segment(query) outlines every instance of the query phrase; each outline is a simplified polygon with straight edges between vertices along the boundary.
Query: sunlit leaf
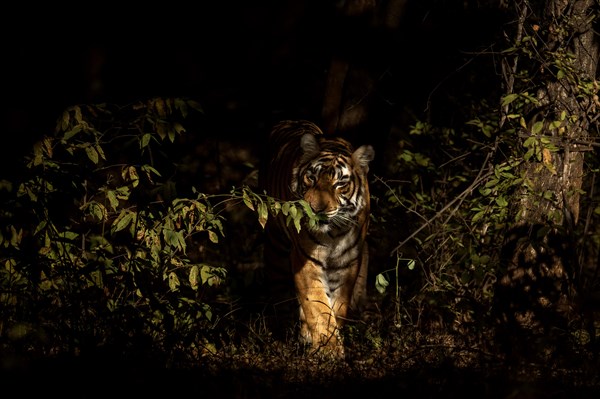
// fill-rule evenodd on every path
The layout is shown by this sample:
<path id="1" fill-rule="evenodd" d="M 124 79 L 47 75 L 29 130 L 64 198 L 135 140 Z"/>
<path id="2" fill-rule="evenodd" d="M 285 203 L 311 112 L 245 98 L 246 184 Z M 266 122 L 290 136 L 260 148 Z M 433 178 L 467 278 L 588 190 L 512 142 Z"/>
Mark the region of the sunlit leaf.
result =
<path id="1" fill-rule="evenodd" d="M 157 134 L 158 134 L 162 141 L 163 140 L 164 140 L 168 133 L 168 128 L 166 124 L 160 121 L 158 121 L 156 125 Z"/>
<path id="2" fill-rule="evenodd" d="M 472 223 L 476 223 L 478 221 L 485 215 L 485 211 L 480 211 L 473 216 L 471 221 Z"/>
<path id="3" fill-rule="evenodd" d="M 504 106 L 508 105 L 516 99 L 518 98 L 518 94 L 516 94 L 512 93 L 514 94 L 509 94 L 505 96 L 502 100 L 502 106 Z"/>
<path id="4" fill-rule="evenodd" d="M 131 212 L 123 209 L 117 218 L 113 223 L 112 228 L 112 232 L 115 233 L 119 231 L 123 230 L 128 227 L 131 222 L 133 221 L 134 217 L 134 216 Z"/>
<path id="5" fill-rule="evenodd" d="M 250 209 L 254 211 L 255 209 L 249 196 L 247 191 L 243 191 L 242 198 L 245 205 Z"/>
<path id="6" fill-rule="evenodd" d="M 213 231 L 212 230 L 208 230 L 208 232 L 209 240 L 214 243 L 218 243 L 219 239 L 217 234 Z"/>
<path id="7" fill-rule="evenodd" d="M 168 279 L 169 287 L 172 291 L 177 291 L 180 285 L 180 282 L 178 277 L 175 272 L 170 272 L 169 275 Z"/>
<path id="8" fill-rule="evenodd" d="M 64 133 L 63 140 L 67 141 L 70 139 L 82 130 L 81 126 L 79 124 L 72 129 Z"/>
<path id="9" fill-rule="evenodd" d="M 141 149 L 147 147 L 149 144 L 152 138 L 152 135 L 149 133 L 144 133 L 140 141 L 140 147 Z"/>
<path id="10" fill-rule="evenodd" d="M 300 225 L 301 219 L 301 215 L 297 215 L 297 216 L 293 218 L 294 225 L 298 233 L 301 231 L 301 223 Z"/>
<path id="11" fill-rule="evenodd" d="M 501 207 L 506 207 L 508 205 L 508 201 L 502 196 L 499 196 L 495 201 L 498 206 Z"/>
<path id="12" fill-rule="evenodd" d="M 180 134 L 186 131 L 186 130 L 181 123 L 177 122 L 176 121 L 173 125 L 173 128 L 177 134 Z"/>
<path id="13" fill-rule="evenodd" d="M 263 229 L 265 228 L 267 222 L 268 216 L 268 208 L 266 203 L 262 202 L 261 201 L 258 205 L 258 210 L 257 208 L 259 222 Z"/>
<path id="14" fill-rule="evenodd" d="M 380 294 L 384 294 L 386 290 L 389 285 L 388 281 L 383 274 L 379 273 L 381 274 L 377 274 L 375 284 L 377 290 Z"/>
<path id="15" fill-rule="evenodd" d="M 197 290 L 199 286 L 199 266 L 195 265 L 191 267 L 189 275 L 189 279 L 190 285 L 192 289 Z"/>
<path id="16" fill-rule="evenodd" d="M 94 164 L 97 164 L 99 159 L 98 158 L 98 153 L 95 148 L 89 145 L 85 147 L 85 150 L 88 157 Z"/>
<path id="17" fill-rule="evenodd" d="M 533 124 L 531 131 L 533 135 L 535 135 L 539 134 L 542 130 L 544 125 L 544 122 L 542 121 L 538 121 Z"/>

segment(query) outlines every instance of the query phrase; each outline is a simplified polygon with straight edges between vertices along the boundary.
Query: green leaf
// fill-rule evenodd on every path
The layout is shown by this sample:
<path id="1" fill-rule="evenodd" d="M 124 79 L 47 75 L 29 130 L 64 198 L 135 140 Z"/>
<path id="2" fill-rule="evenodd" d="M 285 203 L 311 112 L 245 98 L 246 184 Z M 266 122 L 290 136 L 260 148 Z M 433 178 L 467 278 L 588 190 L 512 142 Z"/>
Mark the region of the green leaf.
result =
<path id="1" fill-rule="evenodd" d="M 142 149 L 148 146 L 152 137 L 152 134 L 148 133 L 144 133 L 140 141 L 140 149 Z"/>
<path id="2" fill-rule="evenodd" d="M 173 230 L 169 228 L 164 227 L 163 230 L 163 237 L 165 241 L 166 244 L 170 246 L 175 248 L 179 248 L 179 239 L 176 231 Z"/>
<path id="3" fill-rule="evenodd" d="M 210 286 L 218 285 L 222 281 L 221 278 L 224 274 L 224 270 L 221 268 L 219 268 L 204 264 L 200 270 L 200 275 L 202 283 Z"/>
<path id="4" fill-rule="evenodd" d="M 490 179 L 485 185 L 486 188 L 491 188 L 497 185 L 499 181 L 498 179 Z"/>
<path id="5" fill-rule="evenodd" d="M 386 290 L 386 289 L 389 285 L 388 281 L 383 274 L 382 275 L 381 273 L 376 276 L 376 280 L 375 285 L 377 290 L 380 294 L 384 294 Z"/>
<path id="6" fill-rule="evenodd" d="M 298 214 L 298 210 L 294 204 L 290 204 L 289 211 L 289 213 L 294 220 L 297 219 Z"/>
<path id="7" fill-rule="evenodd" d="M 505 106 L 509 104 L 518 98 L 518 94 L 516 94 L 512 93 L 514 94 L 509 94 L 505 96 L 502 100 L 502 106 Z"/>
<path id="8" fill-rule="evenodd" d="M 484 196 L 489 196 L 487 195 L 491 194 L 492 190 L 488 188 L 480 188 L 479 190 L 480 194 Z"/>
<path id="9" fill-rule="evenodd" d="M 495 202 L 500 207 L 506 207 L 508 205 L 508 201 L 502 196 L 501 196 L 497 198 Z"/>
<path id="10" fill-rule="evenodd" d="M 312 208 L 308 202 L 304 200 L 300 200 L 299 202 L 302 207 L 303 208 L 305 213 L 309 218 L 313 219 L 317 217 Z"/>
<path id="11" fill-rule="evenodd" d="M 183 234 L 183 231 L 176 231 L 168 229 L 164 229 L 168 231 L 167 235 L 169 241 L 167 241 L 171 246 L 178 249 L 185 252 L 186 244 Z"/>
<path id="12" fill-rule="evenodd" d="M 427 157 L 419 153 L 415 153 L 414 156 L 415 156 L 415 160 L 418 165 L 426 167 L 429 165 L 430 161 L 431 160 Z"/>
<path id="13" fill-rule="evenodd" d="M 11 225 L 10 227 L 11 231 L 11 238 L 10 242 L 12 247 L 17 248 L 18 248 L 21 242 L 23 234 L 23 229 L 19 229 L 18 233 L 15 227 Z"/>
<path id="14" fill-rule="evenodd" d="M 141 167 L 141 168 L 143 171 L 149 174 L 151 173 L 157 176 L 162 177 L 162 176 L 158 170 L 157 170 L 153 167 L 147 164 L 146 164 Z"/>
<path id="15" fill-rule="evenodd" d="M 180 134 L 186 132 L 186 130 L 179 122 L 175 122 L 173 125 L 173 127 L 177 134 Z"/>
<path id="16" fill-rule="evenodd" d="M 242 196 L 243 201 L 246 206 L 250 209 L 254 211 L 255 209 L 249 196 L 247 191 L 244 190 Z"/>
<path id="17" fill-rule="evenodd" d="M 124 172 L 124 180 L 128 180 L 132 182 L 133 187 L 137 187 L 139 183 L 139 176 L 135 167 L 136 166 L 129 166 Z"/>
<path id="18" fill-rule="evenodd" d="M 398 157 L 399 160 L 403 160 L 408 163 L 410 163 L 414 160 L 413 159 L 412 153 L 408 152 L 409 151 L 405 151 L 400 155 Z"/>
<path id="19" fill-rule="evenodd" d="M 558 120 L 560 121 L 554 121 L 550 123 L 549 129 L 552 130 L 558 129 L 561 126 L 562 122 L 562 121 Z"/>
<path id="20" fill-rule="evenodd" d="M 566 112 L 564 109 L 561 113 L 560 118 L 559 117 L 560 121 L 564 121 L 566 118 Z"/>
<path id="21" fill-rule="evenodd" d="M 535 122 L 531 130 L 532 134 L 535 135 L 539 134 L 542 130 L 544 125 L 544 122 L 542 121 L 537 121 L 539 122 Z"/>
<path id="22" fill-rule="evenodd" d="M 290 209 L 291 203 L 289 202 L 284 202 L 281 208 L 283 215 L 288 216 Z"/>
<path id="23" fill-rule="evenodd" d="M 90 204 L 90 213 L 99 221 L 104 221 L 107 214 L 106 208 L 101 204 L 97 202 L 93 202 L 91 203 Z"/>
<path id="24" fill-rule="evenodd" d="M 201 269 L 200 270 L 200 275 L 202 284 L 207 284 L 210 279 L 213 278 L 212 268 L 210 266 L 206 265 L 202 265 Z"/>
<path id="25" fill-rule="evenodd" d="M 67 141 L 81 131 L 82 129 L 80 125 L 77 125 L 72 129 L 65 133 L 63 137 L 63 140 Z"/>
<path id="26" fill-rule="evenodd" d="M 186 102 L 180 98 L 176 98 L 174 102 L 174 104 L 176 109 L 180 110 L 181 114 L 184 118 L 186 118 L 188 114 L 188 107 Z"/>
<path id="27" fill-rule="evenodd" d="M 210 241 L 216 244 L 219 240 L 218 236 L 214 231 L 210 230 L 208 230 L 208 234 L 209 238 Z"/>
<path id="28" fill-rule="evenodd" d="M 168 277 L 169 287 L 172 291 L 177 291 L 180 285 L 180 282 L 178 277 L 175 272 L 170 272 Z"/>
<path id="29" fill-rule="evenodd" d="M 301 227 L 300 223 L 302 215 L 300 214 L 299 214 L 293 219 L 295 227 L 298 233 L 301 231 Z"/>
<path id="30" fill-rule="evenodd" d="M 519 121 L 521 127 L 526 129 L 527 127 L 527 125 L 525 120 L 522 116 Z"/>
<path id="31" fill-rule="evenodd" d="M 259 222 L 263 229 L 264 229 L 267 222 L 268 216 L 268 208 L 266 203 L 262 202 L 261 201 L 258 205 L 258 218 Z"/>
<path id="32" fill-rule="evenodd" d="M 116 210 L 119 204 L 119 200 L 117 198 L 116 192 L 112 190 L 110 190 L 106 192 L 106 196 L 108 199 L 113 210 L 117 211 Z"/>
<path id="33" fill-rule="evenodd" d="M 197 265 L 195 265 L 191 267 L 189 275 L 189 281 L 192 289 L 197 290 L 199 286 L 199 269 Z"/>
<path id="34" fill-rule="evenodd" d="M 42 220 L 38 225 L 35 230 L 34 232 L 34 236 L 35 236 L 46 227 L 48 221 L 46 220 Z"/>
<path id="35" fill-rule="evenodd" d="M 474 215 L 472 219 L 472 223 L 476 223 L 479 220 L 485 215 L 485 211 L 480 211 Z"/>
<path id="36" fill-rule="evenodd" d="M 90 160 L 95 164 L 97 164 L 99 159 L 98 158 L 98 153 L 96 149 L 94 147 L 90 146 L 86 146 L 85 149 L 87 155 Z"/>
<path id="37" fill-rule="evenodd" d="M 115 220 L 112 225 L 112 232 L 115 233 L 124 229 L 127 228 L 134 218 L 134 216 L 132 212 L 126 210 L 122 210 L 118 217 Z"/>
<path id="38" fill-rule="evenodd" d="M 527 148 L 534 146 L 537 142 L 537 140 L 535 137 L 531 136 L 524 141 L 523 145 L 526 149 Z"/>
<path id="39" fill-rule="evenodd" d="M 533 156 L 535 152 L 534 149 L 529 149 L 531 150 L 528 150 L 524 156 L 524 160 L 527 161 Z"/>
<path id="40" fill-rule="evenodd" d="M 272 213 L 273 213 L 275 217 L 280 212 L 282 207 L 280 202 L 276 201 L 274 201 L 270 196 L 268 199 Z"/>
<path id="41" fill-rule="evenodd" d="M 162 140 L 164 140 L 167 135 L 168 131 L 166 126 L 164 122 L 158 121 L 157 120 L 156 127 L 157 133 L 161 139 Z"/>

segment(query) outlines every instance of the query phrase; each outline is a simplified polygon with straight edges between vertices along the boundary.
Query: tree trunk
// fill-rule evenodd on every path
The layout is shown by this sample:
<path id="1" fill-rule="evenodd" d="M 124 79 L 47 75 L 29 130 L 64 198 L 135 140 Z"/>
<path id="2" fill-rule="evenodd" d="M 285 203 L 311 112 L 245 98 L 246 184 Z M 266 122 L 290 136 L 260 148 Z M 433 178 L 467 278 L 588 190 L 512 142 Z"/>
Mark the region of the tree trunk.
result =
<path id="1" fill-rule="evenodd" d="M 534 2 L 522 1 L 516 6 L 521 14 L 519 29 L 527 31 L 539 41 L 540 55 L 548 56 L 539 63 L 539 71 L 527 71 L 531 75 L 542 76 L 536 96 L 538 101 L 533 112 L 534 116 L 520 134 L 523 140 L 535 136 L 540 139 L 537 154 L 522 164 L 523 186 L 515 202 L 516 220 L 507 235 L 503 251 L 507 272 L 500 280 L 496 296 L 501 313 L 502 325 L 511 328 L 508 336 L 523 343 L 522 336 L 514 335 L 515 329 L 545 336 L 557 325 L 565 327 L 577 312 L 577 286 L 574 278 L 576 258 L 572 234 L 578 222 L 584 174 L 584 151 L 588 150 L 590 122 L 597 110 L 598 97 L 585 91 L 584 86 L 597 92 L 595 80 L 598 57 L 598 42 L 591 25 L 598 11 L 594 0 L 550 0 L 542 7 L 539 25 L 533 22 L 535 12 L 529 5 Z M 534 349 L 529 342 L 519 348 Z M 566 56 L 569 52 L 574 56 L 570 61 Z"/>

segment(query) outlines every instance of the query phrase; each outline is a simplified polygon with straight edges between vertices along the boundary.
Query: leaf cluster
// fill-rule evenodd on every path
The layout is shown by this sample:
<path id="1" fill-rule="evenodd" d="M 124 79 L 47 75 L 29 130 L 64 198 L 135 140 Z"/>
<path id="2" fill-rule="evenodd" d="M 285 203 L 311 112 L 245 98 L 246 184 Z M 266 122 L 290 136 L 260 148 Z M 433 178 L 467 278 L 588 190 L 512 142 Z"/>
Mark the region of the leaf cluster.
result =
<path id="1" fill-rule="evenodd" d="M 594 115 L 597 87 L 581 70 L 572 51 L 573 26 L 567 18 L 553 21 L 547 26 L 526 22 L 520 37 L 514 31 L 504 37 L 510 41 L 502 52 L 493 54 L 498 60 L 496 68 L 503 71 L 503 84 L 489 89 L 488 97 L 472 99 L 465 96 L 460 107 L 461 117 L 456 124 L 438 123 L 430 118 L 415 116 L 411 127 L 398 135 L 389 168 L 373 182 L 375 225 L 372 230 L 376 239 L 395 233 L 389 226 L 398 226 L 394 248 L 385 266 L 375 272 L 377 290 L 392 297 L 395 304 L 395 318 L 401 324 L 421 322 L 439 317 L 446 325 L 461 328 L 483 322 L 491 316 L 496 283 L 507 269 L 500 252 L 508 229 L 519 222 L 518 206 L 525 195 L 532 195 L 539 204 L 549 203 L 560 209 L 563 198 L 533 181 L 530 174 L 554 176 L 560 173 L 561 157 L 577 148 L 595 145 L 592 138 L 574 145 L 573 133 L 585 130 L 597 119 Z M 550 100 L 543 88 L 559 87 L 558 92 L 572 94 L 577 100 L 576 105 L 561 103 L 566 95 Z M 553 225 L 563 217 L 550 211 L 544 220 Z M 588 170 L 593 171 L 597 162 L 592 156 L 587 163 Z M 480 73 L 480 70 L 464 68 L 461 74 Z M 581 206 L 595 208 L 594 199 L 589 206 L 586 198 Z"/>
<path id="2" fill-rule="evenodd" d="M 224 234 L 222 219 L 206 195 L 197 192 L 195 198 L 178 198 L 176 190 L 176 168 L 168 158 L 169 150 L 186 131 L 182 123 L 191 111 L 202 112 L 199 104 L 189 99 L 155 98 L 126 107 L 117 107 L 105 104 L 73 106 L 67 109 L 58 120 L 56 134 L 39 140 L 26 162 L 29 173 L 10 186 L 16 190 L 6 192 L 0 240 L 2 269 L 0 273 L 2 320 L 0 334 L 10 348 L 18 340 L 37 350 L 78 352 L 100 344 L 118 346 L 144 345 L 146 350 L 172 354 L 186 342 L 201 342 L 200 335 L 216 320 L 210 301 L 210 293 L 227 279 L 225 266 L 206 262 L 201 256 L 192 260 L 189 245 L 202 241 L 215 245 Z M 49 343 L 40 337 L 52 337 Z"/>

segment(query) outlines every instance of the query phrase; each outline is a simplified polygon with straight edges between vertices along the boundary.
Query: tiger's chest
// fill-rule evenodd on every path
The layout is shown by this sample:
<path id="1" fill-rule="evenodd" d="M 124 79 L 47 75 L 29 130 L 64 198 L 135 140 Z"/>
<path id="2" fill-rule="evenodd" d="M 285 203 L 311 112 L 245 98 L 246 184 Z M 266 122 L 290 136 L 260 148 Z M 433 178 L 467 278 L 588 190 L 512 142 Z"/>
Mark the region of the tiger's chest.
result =
<path id="1" fill-rule="evenodd" d="M 358 258 L 361 251 L 362 242 L 359 236 L 360 232 L 355 229 L 351 229 L 343 234 L 324 234 L 312 235 L 311 240 L 315 245 L 311 245 L 309 257 L 318 260 L 325 270 L 333 270 L 343 268 Z"/>

